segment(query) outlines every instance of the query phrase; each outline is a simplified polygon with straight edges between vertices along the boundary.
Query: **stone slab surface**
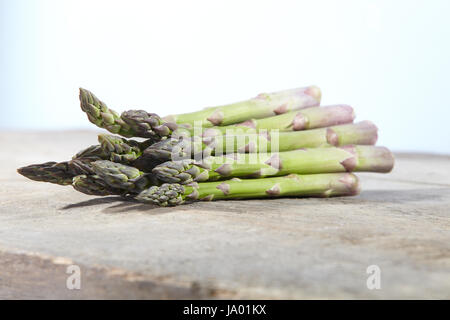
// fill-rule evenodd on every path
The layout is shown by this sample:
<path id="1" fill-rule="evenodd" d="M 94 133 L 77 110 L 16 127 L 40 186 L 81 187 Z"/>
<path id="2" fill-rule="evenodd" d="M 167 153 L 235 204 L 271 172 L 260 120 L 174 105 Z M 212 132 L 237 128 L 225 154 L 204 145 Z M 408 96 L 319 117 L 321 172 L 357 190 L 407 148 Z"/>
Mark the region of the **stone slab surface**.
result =
<path id="1" fill-rule="evenodd" d="M 68 131 L 64 132 L 0 132 L 0 291 L 0 298 L 62 298 L 66 299 L 141 298 L 161 299 L 210 298 L 338 298 L 374 299 L 450 298 L 450 156 L 407 154 L 396 154 L 396 169 L 389 175 L 360 174 L 363 191 L 358 197 L 325 199 L 286 199 L 212 202 L 186 205 L 175 208 L 163 208 L 126 201 L 114 196 L 101 198 L 80 194 L 71 188 L 30 181 L 17 174 L 15 169 L 24 165 L 52 160 L 59 161 L 66 160 L 83 147 L 96 143 L 95 131 Z M 81 290 L 67 290 L 66 285 L 66 267 L 72 264 L 79 265 L 81 272 Z M 381 271 L 381 290 L 369 290 L 366 285 L 368 265 L 378 265 Z"/>

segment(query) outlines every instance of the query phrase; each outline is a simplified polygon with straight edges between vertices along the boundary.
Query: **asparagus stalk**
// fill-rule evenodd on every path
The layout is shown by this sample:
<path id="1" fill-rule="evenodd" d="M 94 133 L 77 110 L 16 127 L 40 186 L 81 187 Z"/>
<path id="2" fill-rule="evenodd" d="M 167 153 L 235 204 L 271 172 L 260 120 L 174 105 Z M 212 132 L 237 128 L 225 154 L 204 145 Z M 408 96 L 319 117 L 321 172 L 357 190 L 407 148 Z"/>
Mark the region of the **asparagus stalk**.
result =
<path id="1" fill-rule="evenodd" d="M 176 115 L 171 115 L 163 118 L 164 120 L 192 126 L 197 125 L 197 122 L 201 122 L 203 127 L 222 126 L 238 123 L 250 119 L 258 119 L 286 113 L 290 111 L 319 105 L 321 98 L 321 90 L 316 86 L 308 86 L 310 87 L 299 88 L 270 93 L 263 93 L 251 99 L 231 104 L 215 107 L 206 108 L 200 111 Z"/>
<path id="2" fill-rule="evenodd" d="M 247 120 L 252 118 L 257 119 L 285 113 L 292 110 L 320 105 L 321 92 L 319 88 L 315 86 L 300 88 L 282 91 L 269 94 L 261 94 L 252 99 L 224 106 L 206 108 L 197 112 L 167 116 L 162 120 L 158 115 L 141 110 L 132 110 L 124 112 L 119 116 L 117 112 L 110 109 L 92 93 L 85 89 L 80 88 L 80 97 L 81 109 L 87 113 L 90 122 L 113 133 L 128 137 L 141 137 L 159 140 L 170 135 L 178 128 L 177 123 L 189 128 L 200 123 L 205 127 L 210 127 L 216 125 L 227 125 Z"/>
<path id="3" fill-rule="evenodd" d="M 270 154 L 266 153 L 260 154 L 232 154 L 220 157 L 208 157 L 199 162 L 191 159 L 166 162 L 155 167 L 152 171 L 161 182 L 185 184 L 195 182 L 214 181 L 234 177 L 258 178 L 272 176 L 280 176 L 290 174 L 304 174 L 350 172 L 364 171 L 373 172 L 390 172 L 393 167 L 394 159 L 390 151 L 386 147 L 363 146 L 350 146 L 340 147 L 304 149 Z"/>
<path id="4" fill-rule="evenodd" d="M 292 174 L 287 176 L 270 178 L 256 179 L 247 179 L 241 180 L 237 178 L 220 182 L 211 182 L 193 183 L 189 185 L 171 184 L 164 184 L 161 186 L 153 186 L 141 192 L 136 198 L 140 202 L 156 204 L 162 206 L 173 206 L 182 204 L 188 201 L 204 200 L 209 201 L 213 200 L 232 199 L 267 198 L 288 197 L 302 197 L 313 196 L 322 197 L 355 195 L 359 193 L 359 189 L 358 180 L 356 176 L 350 173 L 331 173 L 327 174 L 300 175 Z"/>
<path id="5" fill-rule="evenodd" d="M 115 189 L 123 190 L 123 193 L 137 193 L 151 186 L 158 185 L 158 181 L 154 175 L 150 173 L 145 173 L 134 167 L 112 162 L 107 160 L 99 160 L 92 163 L 93 170 L 97 176 L 109 186 Z"/>
<path id="6" fill-rule="evenodd" d="M 194 136 L 189 138 L 172 136 L 172 138 L 161 141 L 152 145 L 145 150 L 141 158 L 162 161 L 178 160 L 200 156 L 204 158 L 211 155 L 218 155 L 229 153 L 281 152 L 305 148 L 339 146 L 355 144 L 360 145 L 374 145 L 377 139 L 377 128 L 371 121 L 364 121 L 354 124 L 349 124 L 309 130 L 291 132 L 265 131 L 240 135 L 230 135 L 207 137 L 202 137 Z"/>
<path id="7" fill-rule="evenodd" d="M 116 111 L 109 109 L 105 103 L 101 101 L 91 92 L 80 87 L 80 96 L 79 94 L 81 108 L 87 115 L 90 122 L 113 133 L 126 137 L 136 137 L 151 138 L 157 140 L 170 135 L 177 127 L 176 124 L 162 120 L 158 115 L 141 110 L 132 110 L 123 112 L 120 116 Z"/>
<path id="8" fill-rule="evenodd" d="M 258 131 L 264 129 L 269 130 L 278 129 L 281 131 L 296 131 L 309 129 L 326 127 L 353 122 L 355 117 L 353 108 L 347 105 L 334 105 L 317 108 L 313 107 L 289 112 L 276 116 L 260 119 L 251 119 L 238 124 L 226 126 L 209 128 L 203 132 L 203 136 L 213 136 L 227 134 L 232 134 Z"/>

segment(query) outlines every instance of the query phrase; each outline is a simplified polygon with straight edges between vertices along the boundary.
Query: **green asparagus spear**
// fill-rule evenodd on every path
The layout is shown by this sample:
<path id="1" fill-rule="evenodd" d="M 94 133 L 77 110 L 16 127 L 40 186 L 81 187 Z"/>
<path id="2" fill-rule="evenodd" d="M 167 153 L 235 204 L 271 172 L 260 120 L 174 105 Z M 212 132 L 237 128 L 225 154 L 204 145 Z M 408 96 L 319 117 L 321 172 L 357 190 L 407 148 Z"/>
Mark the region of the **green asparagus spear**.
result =
<path id="1" fill-rule="evenodd" d="M 175 124 L 182 124 L 182 127 L 191 128 L 195 125 L 210 127 L 214 125 L 228 125 L 251 119 L 257 119 L 285 113 L 289 111 L 320 105 L 321 92 L 319 88 L 315 86 L 310 87 L 287 90 L 269 94 L 261 94 L 252 99 L 224 106 L 206 108 L 197 112 L 167 116 L 162 120 L 158 115 L 141 110 L 132 110 L 124 112 L 119 116 L 117 112 L 110 109 L 92 93 L 85 89 L 80 88 L 80 95 L 81 109 L 87 113 L 90 122 L 113 133 L 119 134 L 125 137 L 139 137 L 150 138 L 158 140 L 169 136 L 179 127 Z"/>
<path id="2" fill-rule="evenodd" d="M 152 145 L 145 150 L 141 158 L 146 159 L 154 159 L 160 161 L 178 160 L 195 157 L 200 154 L 202 158 L 212 155 L 219 155 L 229 153 L 281 152 L 305 148 L 339 146 L 354 144 L 361 145 L 374 145 L 377 139 L 377 128 L 371 121 L 364 121 L 354 124 L 349 124 L 294 132 L 262 131 L 256 134 L 251 133 L 239 135 L 204 137 L 193 136 L 189 138 L 172 136 L 172 138 L 161 141 Z"/>
<path id="3" fill-rule="evenodd" d="M 394 161 L 391 153 L 386 147 L 364 146 L 349 146 L 340 147 L 314 148 L 268 154 L 232 154 L 220 157 L 208 157 L 198 162 L 191 159 L 166 162 L 155 167 L 152 171 L 161 182 L 187 184 L 193 182 L 215 181 L 237 177 L 258 178 L 272 176 L 280 176 L 290 174 L 304 174 L 350 172 L 364 171 L 375 172 L 388 172 L 392 170 Z"/>
<path id="4" fill-rule="evenodd" d="M 316 86 L 308 86 L 310 87 L 299 88 L 276 92 L 259 94 L 255 98 L 223 106 L 206 108 L 196 112 L 169 116 L 162 118 L 167 121 L 194 126 L 198 124 L 195 122 L 201 122 L 202 127 L 223 126 L 238 123 L 250 119 L 257 119 L 269 117 L 280 114 L 283 114 L 290 111 L 319 105 L 321 98 L 321 90 Z"/>
<path id="5" fill-rule="evenodd" d="M 145 173 L 134 167 L 129 166 L 105 160 L 100 160 L 92 163 L 92 166 L 95 173 L 101 179 L 109 186 L 113 188 L 123 190 L 124 193 L 137 193 L 151 186 L 157 185 L 159 184 L 155 176 L 151 173 Z"/>
<path id="6" fill-rule="evenodd" d="M 315 107 L 298 110 L 271 117 L 260 119 L 251 119 L 238 124 L 219 127 L 214 127 L 204 130 L 203 136 L 213 136 L 227 134 L 236 134 L 258 131 L 262 129 L 270 130 L 275 129 L 282 131 L 296 131 L 309 129 L 326 127 L 353 122 L 355 115 L 352 107 L 345 105 L 331 105 L 333 106 Z M 191 131 L 193 136 L 194 130 Z"/>
<path id="7" fill-rule="evenodd" d="M 209 182 L 193 183 L 189 185 L 171 184 L 164 184 L 161 186 L 154 186 L 142 191 L 136 198 L 140 202 L 156 204 L 162 206 L 173 206 L 182 204 L 187 201 L 206 200 L 206 201 L 228 199 L 272 198 L 283 197 L 302 197 L 313 196 L 322 197 L 355 195 L 359 193 L 359 189 L 358 180 L 356 176 L 350 173 L 331 173 L 327 174 L 300 175 L 292 174 L 287 176 L 270 178 L 254 179 L 240 179 L 236 178 L 220 182 Z"/>

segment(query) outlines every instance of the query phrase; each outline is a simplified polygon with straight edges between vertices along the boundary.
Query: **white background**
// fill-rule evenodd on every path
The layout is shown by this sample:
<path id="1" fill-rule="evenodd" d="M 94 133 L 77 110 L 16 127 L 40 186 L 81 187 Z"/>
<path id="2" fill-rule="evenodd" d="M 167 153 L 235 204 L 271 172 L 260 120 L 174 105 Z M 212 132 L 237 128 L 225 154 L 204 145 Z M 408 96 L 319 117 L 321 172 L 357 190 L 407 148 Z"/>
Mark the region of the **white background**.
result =
<path id="1" fill-rule="evenodd" d="M 320 85 L 323 93 L 322 104 L 347 103 L 356 108 L 357 120 L 371 119 L 380 127 L 379 143 L 398 151 L 416 151 L 450 153 L 450 0 L 408 1 L 330 1 L 229 1 L 37 1 L 0 0 L 0 129 L 75 129 L 92 127 L 78 107 L 78 86 L 90 89 L 111 107 L 119 111 L 134 108 L 141 108 L 163 115 L 188 111 L 250 98 L 261 92 L 273 91 L 314 84 Z"/>

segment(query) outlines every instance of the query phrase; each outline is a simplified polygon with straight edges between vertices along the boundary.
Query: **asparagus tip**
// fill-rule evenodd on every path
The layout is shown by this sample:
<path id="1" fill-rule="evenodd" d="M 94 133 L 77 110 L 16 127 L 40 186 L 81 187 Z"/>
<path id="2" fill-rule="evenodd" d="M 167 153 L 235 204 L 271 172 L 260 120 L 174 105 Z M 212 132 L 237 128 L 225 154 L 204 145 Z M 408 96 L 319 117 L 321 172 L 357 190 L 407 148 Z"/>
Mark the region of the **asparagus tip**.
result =
<path id="1" fill-rule="evenodd" d="M 68 172 L 67 163 L 65 162 L 60 163 L 52 162 L 48 162 L 40 164 L 34 164 L 22 167 L 17 169 L 18 173 L 27 178 L 35 181 L 44 182 L 48 182 L 63 185 L 67 185 L 71 183 L 72 176 Z"/>
<path id="2" fill-rule="evenodd" d="M 120 191 L 114 189 L 109 187 L 105 183 L 99 176 L 95 175 L 78 175 L 73 178 L 72 183 L 73 188 L 78 191 L 85 194 L 89 195 L 104 196 L 116 194 L 120 194 Z"/>
<path id="3" fill-rule="evenodd" d="M 136 197 L 137 200 L 144 203 L 149 203 L 156 204 L 160 206 L 175 206 L 184 203 L 182 196 L 185 190 L 183 186 L 179 184 L 164 184 L 159 187 L 157 186 L 153 186 L 140 192 Z"/>

